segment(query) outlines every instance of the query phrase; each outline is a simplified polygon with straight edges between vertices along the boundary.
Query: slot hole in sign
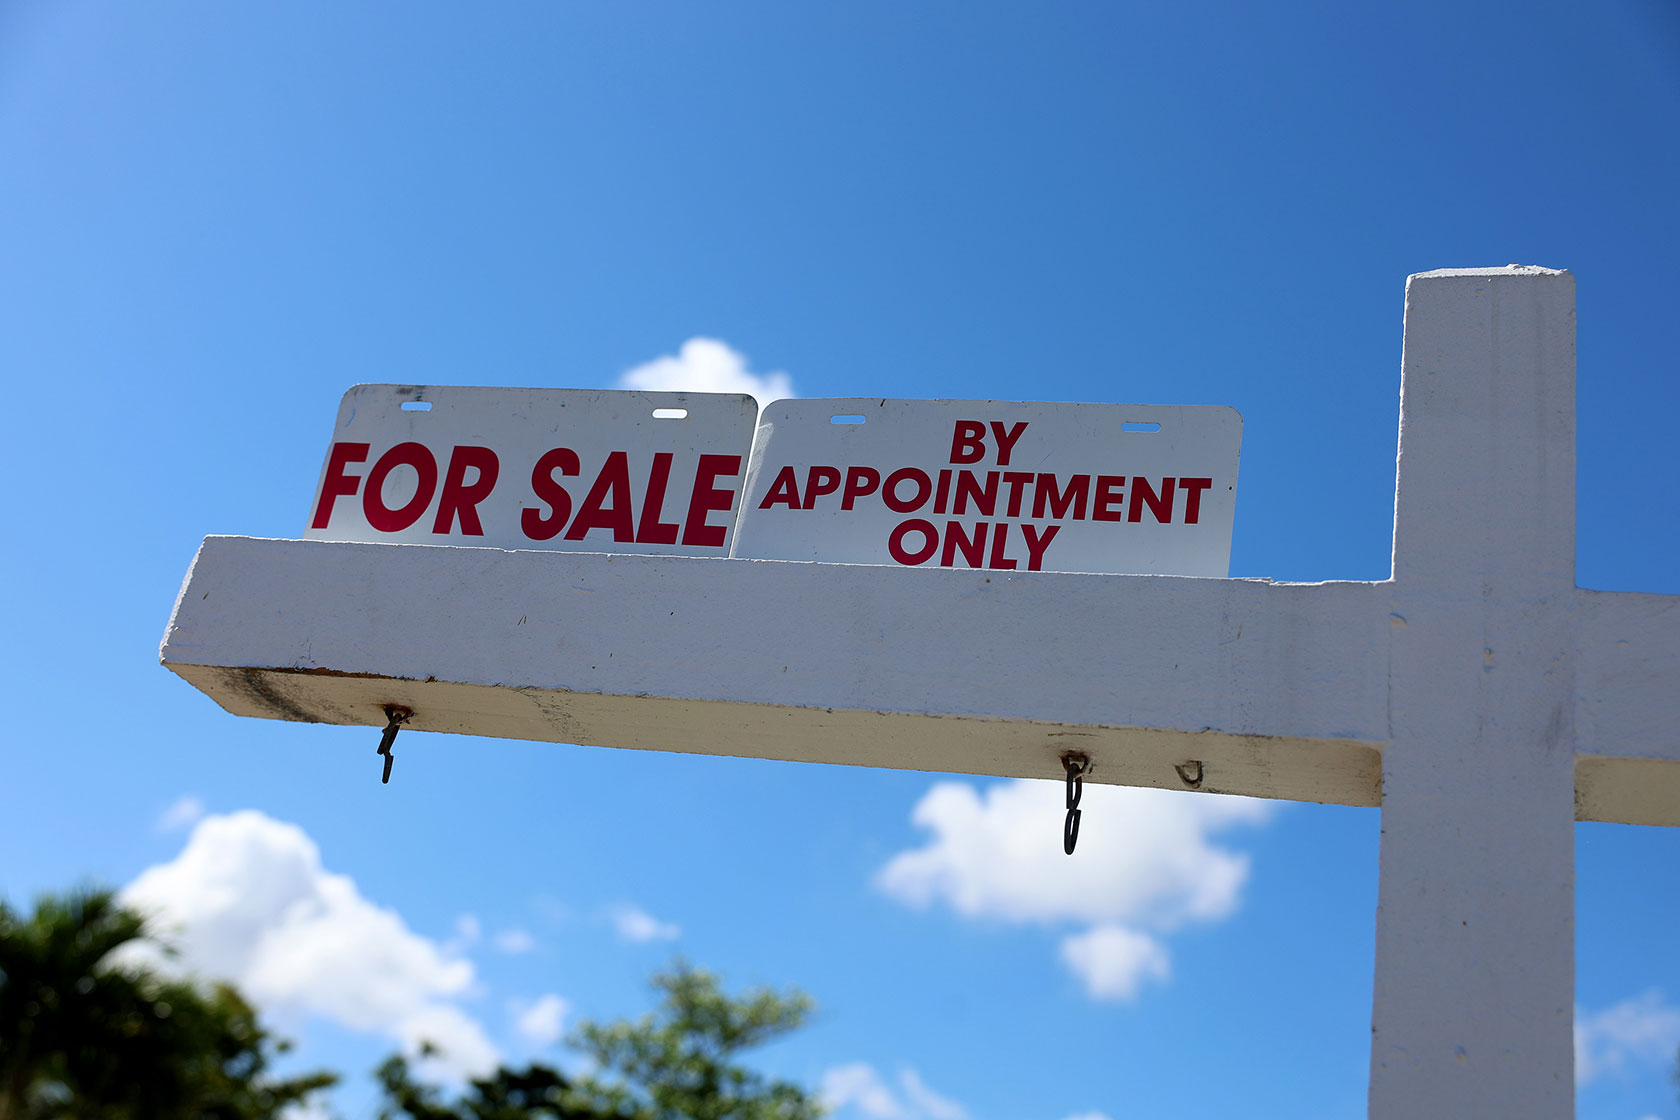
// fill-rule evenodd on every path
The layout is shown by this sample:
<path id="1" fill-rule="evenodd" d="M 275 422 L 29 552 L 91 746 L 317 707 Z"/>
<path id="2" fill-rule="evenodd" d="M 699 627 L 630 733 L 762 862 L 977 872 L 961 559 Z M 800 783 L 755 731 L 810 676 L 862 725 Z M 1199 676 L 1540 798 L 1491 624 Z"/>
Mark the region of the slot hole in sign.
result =
<path id="1" fill-rule="evenodd" d="M 1121 427 L 1122 432 L 1134 432 L 1151 433 L 1160 431 L 1160 424 L 1155 422 L 1124 422 Z"/>
<path id="2" fill-rule="evenodd" d="M 653 417 L 657 419 L 680 419 L 685 418 L 688 414 L 688 410 L 680 408 L 659 408 L 652 411 Z"/>
<path id="3" fill-rule="evenodd" d="M 401 410 L 408 411 L 430 411 L 433 406 L 431 402 L 423 401 L 403 401 L 400 406 Z"/>
<path id="4" fill-rule="evenodd" d="M 866 422 L 866 418 L 862 415 L 858 414 L 839 414 L 831 416 L 830 420 L 831 424 L 843 424 L 847 425 L 856 424 L 862 424 Z"/>

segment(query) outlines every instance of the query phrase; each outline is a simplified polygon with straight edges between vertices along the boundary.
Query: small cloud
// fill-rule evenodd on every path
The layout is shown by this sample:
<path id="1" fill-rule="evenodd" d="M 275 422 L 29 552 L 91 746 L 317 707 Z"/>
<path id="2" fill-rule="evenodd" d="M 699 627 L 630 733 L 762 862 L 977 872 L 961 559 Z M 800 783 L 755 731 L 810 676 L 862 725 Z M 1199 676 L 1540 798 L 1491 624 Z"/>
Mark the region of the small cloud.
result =
<path id="1" fill-rule="evenodd" d="M 870 1064 L 859 1062 L 835 1067 L 825 1072 L 821 1080 L 819 1094 L 826 1112 L 836 1112 L 851 1106 L 874 1120 L 903 1120 L 908 1115 L 905 1109 Z"/>
<path id="2" fill-rule="evenodd" d="M 1593 1014 L 1586 1014 L 1577 1009 L 1574 1031 L 1576 1083 L 1583 1086 L 1606 1073 L 1620 1073 L 1630 1065 L 1660 1066 L 1671 1060 L 1680 1042 L 1680 1009 L 1668 1003 L 1660 992 L 1652 990 Z"/>
<path id="3" fill-rule="evenodd" d="M 564 1019 L 570 1007 L 561 997 L 554 994 L 546 994 L 529 1004 L 517 1003 L 513 1004 L 514 1018 L 514 1028 L 518 1034 L 536 1046 L 545 1047 L 553 1044 L 562 1036 Z"/>
<path id="4" fill-rule="evenodd" d="M 445 951 L 451 955 L 457 955 L 476 944 L 480 940 L 482 933 L 481 923 L 475 915 L 469 913 L 458 916 L 455 923 L 455 935 L 444 946 Z"/>
<path id="5" fill-rule="evenodd" d="M 1111 1120 L 1108 1116 L 1100 1111 L 1093 1110 L 1083 1113 L 1070 1116 L 1064 1120 Z"/>
<path id="6" fill-rule="evenodd" d="M 635 367 L 619 378 L 620 387 L 633 390 L 732 393 L 751 394 L 762 404 L 778 399 L 796 397 L 790 375 L 779 371 L 759 375 L 750 371 L 745 357 L 720 340 L 696 336 L 683 343 L 677 355 L 665 355 Z"/>
<path id="7" fill-rule="evenodd" d="M 916 1115 L 930 1118 L 930 1120 L 967 1120 L 967 1112 L 961 1105 L 932 1091 L 913 1069 L 906 1068 L 900 1072 L 900 1084 Z"/>
<path id="8" fill-rule="evenodd" d="M 824 1073 L 819 1088 L 819 1096 L 826 1111 L 833 1113 L 849 1108 L 875 1120 L 967 1120 L 968 1114 L 965 1107 L 931 1090 L 915 1070 L 907 1067 L 900 1070 L 896 1090 L 869 1063 L 857 1062 L 834 1067 Z"/>
<path id="9" fill-rule="evenodd" d="M 480 1076 L 496 1067 L 502 1057 L 486 1036 L 482 1026 L 457 1006 L 434 1002 L 421 1006 L 397 1022 L 394 1032 L 405 1055 L 415 1062 L 416 1071 L 423 1079 L 431 1081 L 459 1081 L 471 1076 Z"/>
<path id="10" fill-rule="evenodd" d="M 157 928 L 179 949 L 179 966 L 236 984 L 263 1013 L 294 1021 L 320 1017 L 348 1030 L 383 1035 L 414 1055 L 426 1041 L 440 1048 L 441 1056 L 418 1067 L 420 1072 L 453 1079 L 481 1074 L 495 1067 L 500 1057 L 480 1024 L 458 1005 L 474 988 L 474 966 L 442 944 L 414 932 L 397 912 L 364 896 L 352 877 L 326 869 L 315 841 L 300 827 L 250 810 L 200 819 L 177 858 L 144 871 L 122 891 L 122 901 L 158 918 Z"/>
<path id="11" fill-rule="evenodd" d="M 1166 951 L 1154 938 L 1115 924 L 1097 927 L 1083 934 L 1066 937 L 1061 944 L 1061 959 L 1084 983 L 1087 992 L 1092 998 L 1125 1001 L 1134 1000 L 1144 981 L 1166 982 L 1170 976 L 1170 961 Z"/>
<path id="12" fill-rule="evenodd" d="M 532 934 L 522 928 L 512 928 L 498 932 L 492 940 L 493 946 L 502 953 L 514 955 L 530 952 L 536 947 L 536 941 Z"/>
<path id="13" fill-rule="evenodd" d="M 1222 832 L 1267 821 L 1273 810 L 1267 803 L 1251 799 L 1088 784 L 1084 791 L 1081 853 L 1105 868 L 1101 886 L 1094 888 L 1086 865 L 1066 859 L 1054 833 L 1063 804 L 1062 782 L 1017 781 L 980 786 L 960 781 L 936 782 L 912 809 L 911 821 L 931 834 L 921 847 L 899 852 L 875 875 L 876 888 L 908 905 L 921 908 L 942 904 L 963 917 L 1052 926 L 1072 922 L 1086 931 L 1063 940 L 1060 955 L 1096 998 L 1131 999 L 1145 980 L 1165 981 L 1170 973 L 1168 951 L 1161 937 L 1190 924 L 1222 921 L 1237 910 L 1250 867 L 1247 854 L 1222 841 Z"/>
<path id="14" fill-rule="evenodd" d="M 156 831 L 165 833 L 175 831 L 191 825 L 200 819 L 206 813 L 206 807 L 198 797 L 191 795 L 183 795 L 174 802 L 161 813 L 155 823 Z"/>
<path id="15" fill-rule="evenodd" d="M 681 936 L 681 930 L 678 925 L 660 921 L 638 907 L 626 905 L 615 908 L 612 912 L 612 921 L 617 932 L 624 939 L 633 942 L 666 941 L 675 940 Z"/>

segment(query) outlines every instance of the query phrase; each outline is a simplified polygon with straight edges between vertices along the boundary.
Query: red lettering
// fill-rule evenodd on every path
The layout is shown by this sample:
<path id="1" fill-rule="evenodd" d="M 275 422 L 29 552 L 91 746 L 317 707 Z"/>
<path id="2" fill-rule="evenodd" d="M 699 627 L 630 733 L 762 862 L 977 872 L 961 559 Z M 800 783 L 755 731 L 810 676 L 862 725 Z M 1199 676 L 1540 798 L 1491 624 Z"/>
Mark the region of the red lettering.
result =
<path id="1" fill-rule="evenodd" d="M 971 420 L 958 420 L 955 425 L 949 462 L 958 465 L 975 463 L 983 458 L 986 427 L 982 422 Z"/>
<path id="2" fill-rule="evenodd" d="M 368 476 L 362 495 L 364 514 L 370 526 L 381 532 L 400 532 L 416 523 L 428 507 L 436 489 L 438 472 L 435 459 L 425 446 L 416 442 L 406 442 L 395 446 L 381 456 Z M 400 465 L 412 466 L 418 474 L 418 486 L 412 499 L 400 509 L 392 510 L 384 504 L 383 489 L 390 472 Z"/>
<path id="3" fill-rule="evenodd" d="M 674 455 L 669 452 L 655 453 L 650 472 L 648 486 L 636 532 L 636 542 L 646 544 L 674 544 L 677 539 L 678 527 L 676 523 L 661 522 L 658 518 L 662 512 Z"/>
<path id="4" fill-rule="evenodd" d="M 915 467 L 905 467 L 896 471 L 888 477 L 882 490 L 882 499 L 889 508 L 895 512 L 904 513 L 914 512 L 926 503 L 932 489 L 932 481 L 926 473 Z M 899 482 L 910 479 L 916 486 L 916 496 L 910 500 L 905 500 L 898 497 L 897 491 Z"/>
<path id="5" fill-rule="evenodd" d="M 780 471 L 770 489 L 758 508 L 767 509 L 778 503 L 787 505 L 789 509 L 796 510 L 803 508 L 798 491 L 797 477 L 792 465 L 786 465 Z"/>
<path id="6" fill-rule="evenodd" d="M 1024 484 L 1033 480 L 1035 476 L 1032 472 L 1019 472 L 1009 471 L 1002 474 L 1004 482 L 1009 488 L 1006 511 L 1008 517 L 1019 517 L 1021 508 L 1023 488 Z"/>
<path id="7" fill-rule="evenodd" d="M 565 535 L 566 540 L 582 540 L 590 530 L 600 528 L 610 529 L 615 542 L 632 543 L 635 539 L 631 502 L 631 490 L 628 473 L 627 451 L 613 451 L 608 457 Z"/>
<path id="8" fill-rule="evenodd" d="M 1012 570 L 1017 568 L 1017 561 L 1013 559 L 1007 559 L 1003 556 L 1008 534 L 1009 523 L 999 523 L 996 527 L 997 531 L 994 535 L 991 555 L 988 567 L 993 569 Z"/>
<path id="9" fill-rule="evenodd" d="M 842 510 L 852 510 L 856 499 L 870 495 L 879 488 L 881 477 L 878 471 L 869 467 L 851 467 L 847 469 L 841 506 Z"/>
<path id="10" fill-rule="evenodd" d="M 952 567 L 955 553 L 960 549 L 969 568 L 978 568 L 983 564 L 988 527 L 988 522 L 976 523 L 972 540 L 965 531 L 961 522 L 947 521 L 940 561 L 942 567 Z"/>
<path id="11" fill-rule="evenodd" d="M 1126 476 L 1112 476 L 1102 475 L 1097 477 L 1096 498 L 1092 512 L 1092 519 L 1098 521 L 1122 521 L 1124 517 L 1124 495 L 1121 489 L 1126 481 Z"/>
<path id="12" fill-rule="evenodd" d="M 1041 473 L 1036 475 L 1036 481 L 1032 517 L 1045 518 L 1047 506 L 1052 519 L 1065 519 L 1071 507 L 1073 520 L 1085 520 L 1090 475 L 1071 475 L 1066 489 L 1058 492 L 1056 474 Z"/>
<path id="13" fill-rule="evenodd" d="M 536 508 L 526 507 L 521 512 L 521 528 L 527 538 L 538 541 L 549 540 L 560 532 L 570 515 L 572 506 L 569 494 L 552 476 L 557 469 L 567 476 L 577 476 L 580 471 L 579 458 L 572 449 L 560 447 L 551 449 L 540 457 L 533 469 L 531 480 L 532 490 L 537 499 L 551 507 L 553 512 L 546 519 Z"/>
<path id="14" fill-rule="evenodd" d="M 837 468 L 829 466 L 813 466 L 808 470 L 804 508 L 813 509 L 817 497 L 835 492 L 839 487 L 841 480 L 841 473 Z"/>
<path id="15" fill-rule="evenodd" d="M 1019 422 L 1006 432 L 1003 423 L 998 421 L 990 421 L 990 427 L 997 441 L 998 451 L 998 466 L 1008 466 L 1013 447 L 1028 426 L 1028 422 Z"/>
<path id="16" fill-rule="evenodd" d="M 951 481 L 953 473 L 949 468 L 939 471 L 934 506 L 934 513 L 943 515 L 947 512 Z"/>
<path id="17" fill-rule="evenodd" d="M 448 535 L 452 530 L 455 519 L 459 518 L 462 535 L 483 536 L 483 530 L 476 508 L 493 490 L 499 474 L 499 461 L 494 451 L 488 447 L 464 445 L 454 447 L 444 478 L 437 515 L 432 529 L 433 534 Z M 470 468 L 477 472 L 476 481 L 470 486 L 464 485 L 466 472 Z"/>
<path id="18" fill-rule="evenodd" d="M 728 510 L 734 504 L 734 488 L 720 489 L 714 485 L 718 477 L 738 475 L 741 467 L 741 455 L 701 454 L 681 543 L 691 546 L 718 547 L 725 543 L 728 528 L 706 523 L 709 512 L 717 510 Z"/>
<path id="19" fill-rule="evenodd" d="M 889 553 L 895 561 L 902 565 L 915 566 L 924 563 L 938 549 L 938 535 L 933 525 L 925 520 L 917 518 L 902 522 L 892 530 L 888 542 Z M 903 542 L 904 538 L 910 531 L 923 534 L 923 546 L 915 552 L 908 551 Z"/>
<path id="20" fill-rule="evenodd" d="M 987 517 L 994 516 L 997 492 L 998 472 L 988 472 L 986 476 L 986 489 L 980 489 L 976 475 L 970 471 L 957 472 L 957 482 L 952 511 L 953 515 L 962 515 L 966 510 L 970 499 L 973 499 L 977 511 Z"/>
<path id="21" fill-rule="evenodd" d="M 1175 478 L 1163 478 L 1160 494 L 1156 494 L 1146 478 L 1135 475 L 1132 480 L 1132 494 L 1128 517 L 1129 522 L 1140 522 L 1142 507 L 1146 504 L 1158 523 L 1170 523 L 1174 496 Z"/>
<path id="22" fill-rule="evenodd" d="M 371 445 L 364 443 L 347 443 L 335 442 L 331 449 L 321 488 L 317 510 L 310 526 L 316 530 L 328 527 L 336 497 L 353 495 L 359 486 L 360 476 L 347 475 L 343 472 L 348 464 L 365 462 Z"/>
<path id="23" fill-rule="evenodd" d="M 1040 537 L 1037 527 L 1030 524 L 1022 524 L 1021 527 L 1028 552 L 1029 563 L 1028 571 L 1042 571 L 1042 562 L 1044 553 L 1062 527 L 1058 525 L 1048 525 Z"/>
<path id="24" fill-rule="evenodd" d="M 1197 524 L 1199 520 L 1199 510 L 1202 492 L 1211 487 L 1212 482 L 1211 478 L 1180 478 L 1179 486 L 1186 499 L 1184 524 Z"/>

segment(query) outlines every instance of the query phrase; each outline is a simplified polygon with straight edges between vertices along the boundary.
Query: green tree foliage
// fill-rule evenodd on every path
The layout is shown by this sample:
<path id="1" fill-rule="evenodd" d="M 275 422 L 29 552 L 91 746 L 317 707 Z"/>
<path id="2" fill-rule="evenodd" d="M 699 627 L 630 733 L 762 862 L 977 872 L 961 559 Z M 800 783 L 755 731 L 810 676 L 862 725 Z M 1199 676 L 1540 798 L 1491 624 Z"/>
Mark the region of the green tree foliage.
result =
<path id="1" fill-rule="evenodd" d="M 520 1070 L 498 1068 L 489 1078 L 472 1080 L 464 1096 L 447 1103 L 438 1090 L 415 1080 L 408 1061 L 399 1055 L 390 1058 L 375 1071 L 386 1101 L 379 1113 L 380 1120 L 604 1120 L 589 1111 L 579 1111 L 569 1099 L 569 1083 L 556 1069 L 533 1063 Z M 429 1047 L 422 1049 L 423 1056 L 431 1052 Z"/>
<path id="2" fill-rule="evenodd" d="M 377 1072 L 386 1099 L 379 1120 L 818 1120 L 822 1111 L 812 1095 L 793 1083 L 768 1078 L 738 1063 L 737 1055 L 800 1027 L 812 1010 L 805 994 L 761 989 L 733 997 L 722 990 L 717 977 L 679 962 L 672 970 L 656 975 L 651 983 L 663 995 L 657 1011 L 637 1020 L 581 1024 L 570 1042 L 593 1061 L 595 1071 L 570 1081 L 552 1067 L 534 1064 L 517 1071 L 501 1067 L 488 1079 L 472 1081 L 465 1094 L 452 1102 L 414 1079 L 409 1065 L 401 1056 L 388 1059 Z"/>
<path id="3" fill-rule="evenodd" d="M 318 1073 L 278 1080 L 268 1074 L 271 1057 L 287 1048 L 258 1025 L 254 1010 L 231 988 L 221 984 L 206 991 L 115 960 L 118 951 L 148 941 L 144 918 L 120 905 L 108 890 L 41 898 L 32 916 L 24 917 L 0 900 L 0 1120 L 273 1120 L 288 1105 L 305 1101 L 337 1080 L 332 1074 Z"/>
<path id="4" fill-rule="evenodd" d="M 818 1120 L 822 1110 L 814 1097 L 795 1083 L 768 1078 L 737 1063 L 737 1055 L 795 1030 L 807 1020 L 814 1005 L 805 993 L 756 989 L 735 997 L 724 992 L 716 976 L 682 962 L 653 978 L 652 985 L 663 995 L 656 1012 L 634 1021 L 581 1024 L 571 1042 L 595 1062 L 596 1072 L 579 1079 L 572 1095 L 597 1115 L 643 1120 Z"/>

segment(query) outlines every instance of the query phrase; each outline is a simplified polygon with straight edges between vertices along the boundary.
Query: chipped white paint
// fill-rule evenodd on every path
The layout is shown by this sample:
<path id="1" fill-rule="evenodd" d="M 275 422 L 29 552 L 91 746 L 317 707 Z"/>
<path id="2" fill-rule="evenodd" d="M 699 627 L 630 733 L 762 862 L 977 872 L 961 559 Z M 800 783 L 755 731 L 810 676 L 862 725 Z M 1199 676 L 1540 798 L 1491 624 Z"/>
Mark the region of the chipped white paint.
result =
<path id="1" fill-rule="evenodd" d="M 1056 755 L 1075 744 L 1096 760 L 1093 780 L 1180 788 L 1197 761 L 1206 791 L 1383 806 L 1370 1114 L 1378 1119 L 1572 1115 L 1573 820 L 1680 825 L 1680 597 L 1587 592 L 1574 588 L 1574 288 L 1568 273 L 1516 267 L 1424 273 L 1409 280 L 1393 579 L 1379 583 L 1275 584 L 1264 581 L 881 568 L 831 564 L 208 538 L 190 572 L 162 647 L 163 662 L 237 714 L 374 726 L 389 702 L 413 707 L 415 729 L 1001 775 L 1057 776 Z"/>

